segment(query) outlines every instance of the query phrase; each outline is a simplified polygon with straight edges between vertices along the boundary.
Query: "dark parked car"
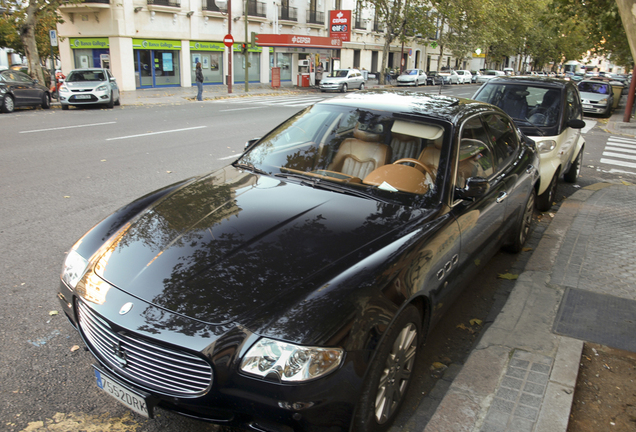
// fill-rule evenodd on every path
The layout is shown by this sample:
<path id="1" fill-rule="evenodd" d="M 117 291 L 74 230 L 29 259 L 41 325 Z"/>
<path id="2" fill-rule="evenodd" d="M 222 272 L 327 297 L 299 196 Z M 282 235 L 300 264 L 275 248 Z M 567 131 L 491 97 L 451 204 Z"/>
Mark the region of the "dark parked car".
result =
<path id="1" fill-rule="evenodd" d="M 208 175 L 187 179 L 139 198 L 96 225 L 73 246 L 65 260 L 58 295 L 64 311 L 96 359 L 95 374 L 98 386 L 137 412 L 150 417 L 155 406 L 218 423 L 239 425 L 260 431 L 368 431 L 387 427 L 393 421 L 407 390 L 417 355 L 430 328 L 481 266 L 502 245 L 519 252 L 529 232 L 538 178 L 538 157 L 533 143 L 522 135 L 504 112 L 494 106 L 463 99 L 406 92 L 366 91 L 326 100 L 303 110 L 248 147 L 234 163 Z"/>
<path id="2" fill-rule="evenodd" d="M 522 76 L 518 77 L 495 77 L 484 83 L 472 98 L 496 105 L 512 117 L 522 131 L 536 142 L 541 160 L 541 178 L 536 207 L 543 212 L 551 208 L 556 196 L 558 178 L 562 175 L 567 182 L 576 183 L 580 172 L 585 142 L 580 130 L 585 126 L 580 95 L 575 83 L 568 80 L 536 76 Z"/>
<path id="3" fill-rule="evenodd" d="M 15 107 L 30 106 L 34 107 L 39 106 L 45 109 L 49 109 L 51 101 L 49 89 L 42 85 L 25 73 L 18 71 L 9 69 L 0 72 L 0 111 L 7 113 L 13 112 Z"/>
<path id="4" fill-rule="evenodd" d="M 444 83 L 444 79 L 442 75 L 438 74 L 440 73 L 436 71 L 429 71 L 428 73 L 427 71 L 427 76 L 426 85 L 440 85 Z"/>

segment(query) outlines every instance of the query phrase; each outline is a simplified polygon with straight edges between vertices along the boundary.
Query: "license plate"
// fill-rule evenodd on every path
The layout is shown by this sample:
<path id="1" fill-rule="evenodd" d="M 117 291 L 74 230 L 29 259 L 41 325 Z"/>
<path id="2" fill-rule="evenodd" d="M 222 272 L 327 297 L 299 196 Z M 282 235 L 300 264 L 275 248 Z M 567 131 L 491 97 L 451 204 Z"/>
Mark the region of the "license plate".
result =
<path id="1" fill-rule="evenodd" d="M 152 418 L 152 410 L 147 401 L 148 397 L 140 392 L 132 390 L 93 366 L 98 387 L 130 409 L 148 418 Z"/>
<path id="2" fill-rule="evenodd" d="M 91 95 L 76 95 L 75 98 L 78 99 L 91 99 Z"/>
<path id="3" fill-rule="evenodd" d="M 583 109 L 584 108 L 589 108 L 587 109 L 593 108 L 593 106 L 588 104 L 582 104 Z"/>

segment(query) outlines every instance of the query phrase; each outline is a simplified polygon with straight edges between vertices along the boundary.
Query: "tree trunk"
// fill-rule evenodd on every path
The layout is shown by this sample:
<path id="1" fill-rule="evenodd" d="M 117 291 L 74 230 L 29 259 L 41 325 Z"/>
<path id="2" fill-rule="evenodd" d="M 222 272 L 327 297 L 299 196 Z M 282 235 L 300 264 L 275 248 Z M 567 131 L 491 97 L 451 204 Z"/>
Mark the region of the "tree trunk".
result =
<path id="1" fill-rule="evenodd" d="M 37 18 L 36 14 L 38 10 L 37 1 L 35 0 L 30 0 L 26 10 L 26 17 L 24 22 L 20 29 L 20 38 L 24 47 L 28 62 L 29 72 L 32 78 L 36 79 L 43 85 L 45 82 L 40 62 L 39 54 L 37 48 L 35 34 L 35 30 L 37 22 Z"/>
<path id="2" fill-rule="evenodd" d="M 387 25 L 385 32 L 384 44 L 382 54 L 382 59 L 378 84 L 383 85 L 386 79 L 386 71 L 388 67 L 388 58 L 390 49 L 390 45 L 393 39 L 391 36 L 393 29 Z"/>

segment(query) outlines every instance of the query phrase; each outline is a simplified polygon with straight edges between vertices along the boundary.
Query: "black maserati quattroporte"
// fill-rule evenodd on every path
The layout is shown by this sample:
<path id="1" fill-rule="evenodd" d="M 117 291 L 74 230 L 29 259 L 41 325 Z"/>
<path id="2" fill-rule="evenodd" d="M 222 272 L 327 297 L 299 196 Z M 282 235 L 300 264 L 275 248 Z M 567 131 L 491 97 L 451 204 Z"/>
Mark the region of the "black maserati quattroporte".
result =
<path id="1" fill-rule="evenodd" d="M 404 92 L 366 91 L 326 100 L 297 113 L 260 139 L 250 143 L 235 162 L 215 172 L 182 181 L 146 195 L 113 213 L 78 240 L 65 259 L 58 296 L 65 312 L 95 358 L 96 385 L 142 415 L 151 417 L 156 407 L 218 423 L 265 431 L 369 431 L 386 429 L 394 419 L 408 387 L 413 366 L 430 328 L 485 261 L 502 246 L 519 252 L 528 234 L 536 193 L 539 160 L 533 142 L 525 137 L 502 110 L 488 104 L 463 99 Z"/>

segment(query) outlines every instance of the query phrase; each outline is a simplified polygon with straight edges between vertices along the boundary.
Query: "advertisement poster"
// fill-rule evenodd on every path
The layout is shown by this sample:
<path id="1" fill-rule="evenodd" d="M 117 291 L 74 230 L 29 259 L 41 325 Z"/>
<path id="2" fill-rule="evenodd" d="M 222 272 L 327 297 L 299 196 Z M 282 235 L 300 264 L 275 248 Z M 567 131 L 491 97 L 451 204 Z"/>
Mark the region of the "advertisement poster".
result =
<path id="1" fill-rule="evenodd" d="M 329 13 L 329 29 L 331 38 L 337 38 L 342 40 L 343 42 L 350 41 L 351 27 L 351 17 L 352 15 L 351 10 L 330 10 Z"/>
<path id="2" fill-rule="evenodd" d="M 171 72 L 173 71 L 173 57 L 172 53 L 164 53 L 162 54 L 163 66 L 163 71 L 166 72 L 166 71 Z"/>

